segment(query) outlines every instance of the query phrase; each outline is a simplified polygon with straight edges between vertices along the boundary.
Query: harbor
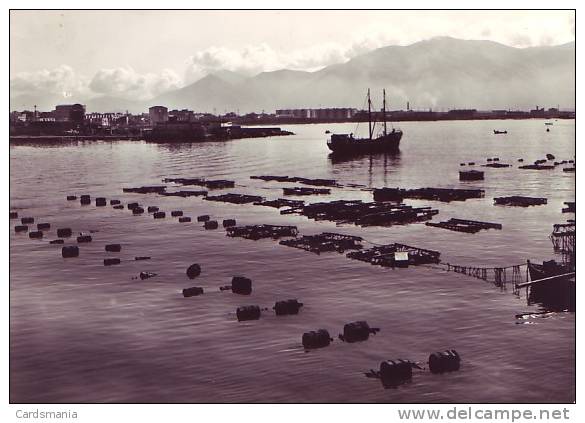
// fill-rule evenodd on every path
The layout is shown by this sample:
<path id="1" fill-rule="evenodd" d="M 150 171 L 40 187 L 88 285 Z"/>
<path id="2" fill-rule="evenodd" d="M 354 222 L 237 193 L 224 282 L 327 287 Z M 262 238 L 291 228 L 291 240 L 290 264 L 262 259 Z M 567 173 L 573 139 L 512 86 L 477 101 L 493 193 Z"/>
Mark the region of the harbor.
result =
<path id="1" fill-rule="evenodd" d="M 11 145 L 11 235 L 11 352 L 21 358 L 11 362 L 11 371 L 24 376 L 36 368 L 34 378 L 21 377 L 11 382 L 11 395 L 18 400 L 56 401 L 64 394 L 72 401 L 247 402 L 494 402 L 558 402 L 575 400 L 570 365 L 574 360 L 575 313 L 551 309 L 526 291 L 526 262 L 560 261 L 572 241 L 567 220 L 574 219 L 575 174 L 558 165 L 546 170 L 520 169 L 519 158 L 530 164 L 550 154 L 574 167 L 574 120 L 557 121 L 548 133 L 542 120 L 489 121 L 403 122 L 399 153 L 332 158 L 326 144 L 327 133 L 352 133 L 355 124 L 284 125 L 290 135 L 189 143 L 151 143 L 143 141 L 95 141 L 78 145 L 65 142 L 49 146 Z M 389 372 L 387 364 L 367 378 L 363 374 L 383 361 L 401 358 L 417 361 L 446 350 L 456 350 L 457 370 L 441 374 L 413 369 L 412 383 L 388 390 L 376 379 Z M 305 352 L 303 334 L 322 329 L 329 331 L 327 346 Z M 483 179 L 460 180 L 461 162 L 473 170 L 494 157 L 509 167 L 481 167 Z M 343 342 L 363 321 L 380 330 L 362 342 Z M 544 397 L 532 372 L 536 367 L 551 385 Z M 79 375 L 99 369 L 101 376 L 89 383 L 79 382 Z M 238 295 L 238 280 L 250 279 L 250 293 Z M 512 198 L 522 206 L 494 204 L 496 198 Z M 78 256 L 64 258 L 63 247 L 78 247 Z M 127 382 L 112 389 L 110 378 L 114 373 Z M 495 136 L 492 130 L 505 127 L 509 133 Z M 322 343 L 316 331 L 308 345 Z M 526 208 L 523 198 L 541 199 Z M 57 349 L 50 339 L 58 339 L 63 348 Z M 29 231 L 16 232 L 16 227 L 26 225 Z M 63 236 L 64 244 L 49 243 Z M 40 239 L 29 235 L 41 231 Z"/>

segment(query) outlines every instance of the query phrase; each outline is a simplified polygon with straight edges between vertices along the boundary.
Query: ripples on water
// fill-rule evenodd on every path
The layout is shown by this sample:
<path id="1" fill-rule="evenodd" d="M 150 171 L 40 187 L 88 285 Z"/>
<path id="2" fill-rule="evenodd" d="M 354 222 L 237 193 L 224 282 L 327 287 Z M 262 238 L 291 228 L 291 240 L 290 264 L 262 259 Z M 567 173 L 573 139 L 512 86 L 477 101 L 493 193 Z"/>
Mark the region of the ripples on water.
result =
<path id="1" fill-rule="evenodd" d="M 10 397 L 13 402 L 562 402 L 575 400 L 575 319 L 573 313 L 560 313 L 516 325 L 515 313 L 539 310 L 522 299 L 476 279 L 426 268 L 386 269 L 350 260 L 336 253 L 317 255 L 279 245 L 271 240 L 252 241 L 225 237 L 223 230 L 206 231 L 196 222 L 180 225 L 174 217 L 156 221 L 149 216 L 65 201 L 66 195 L 85 193 L 158 206 L 165 211 L 181 209 L 189 216 L 211 214 L 215 219 L 236 218 L 239 224 L 296 224 L 303 235 L 329 231 L 358 235 L 377 243 L 399 242 L 441 251 L 443 261 L 472 266 L 504 266 L 553 257 L 549 236 L 553 225 L 573 216 L 560 213 L 564 201 L 575 200 L 574 173 L 517 170 L 518 157 L 529 163 L 551 152 L 560 160 L 574 159 L 575 121 L 556 121 L 548 134 L 541 120 L 522 121 L 429 122 L 400 124 L 405 133 L 399 156 L 331 160 L 325 144 L 325 130 L 353 132 L 352 124 L 291 126 L 294 136 L 198 144 L 161 145 L 138 142 L 80 143 L 50 147 L 10 146 L 10 209 L 53 225 L 43 242 L 14 233 L 11 220 L 10 249 Z M 333 178 L 342 183 L 412 188 L 426 186 L 484 188 L 487 198 L 449 203 L 406 200 L 411 205 L 430 205 L 441 210 L 435 221 L 455 217 L 503 223 L 504 230 L 465 234 L 417 224 L 384 228 L 336 227 L 334 223 L 310 221 L 301 216 L 281 216 L 275 208 L 207 202 L 200 199 L 122 193 L 122 187 L 161 183 L 162 177 L 198 177 L 235 179 L 237 187 L 227 191 L 262 195 L 270 199 L 282 197 L 282 184 L 248 179 L 261 174 Z M 431 352 L 448 348 L 458 349 L 463 359 L 461 371 L 440 376 L 415 372 L 412 383 L 386 391 L 377 380 L 364 378 L 363 373 L 385 359 L 404 358 L 424 361 Z M 348 345 L 337 341 L 327 348 L 304 354 L 300 342 L 302 332 L 323 327 L 336 337 L 346 322 L 363 319 L 383 330 L 366 342 Z M 297 298 L 306 304 L 298 316 L 277 317 L 268 312 L 258 321 L 237 323 L 234 311 L 239 305 L 256 304 L 270 308 L 277 299 Z M 59 245 L 48 245 L 58 227 L 72 227 L 75 232 L 95 230 L 93 243 L 82 245 L 79 259 L 62 260 Z M 483 163 L 489 156 L 514 166 L 507 169 L 485 169 L 486 181 L 458 182 L 459 162 Z M 528 208 L 493 207 L 493 197 L 504 195 L 546 196 L 548 205 Z M 217 290 L 237 273 L 253 278 L 254 290 L 249 298 Z M 345 187 L 311 202 L 338 198 L 371 200 L 371 193 Z M 207 290 L 202 297 L 182 299 L 181 290 L 194 284 Z M 204 271 L 194 282 L 185 278 L 185 268 L 196 261 Z M 130 260 L 114 267 L 103 267 L 102 259 L 111 255 Z M 105 253 L 103 245 L 116 241 L 124 245 L 120 254 Z M 145 281 L 131 279 L 141 271 L 154 271 L 160 276 Z M 152 255 L 151 261 L 131 261 L 137 255 Z M 491 130 L 505 127 L 509 134 L 494 136 Z"/>

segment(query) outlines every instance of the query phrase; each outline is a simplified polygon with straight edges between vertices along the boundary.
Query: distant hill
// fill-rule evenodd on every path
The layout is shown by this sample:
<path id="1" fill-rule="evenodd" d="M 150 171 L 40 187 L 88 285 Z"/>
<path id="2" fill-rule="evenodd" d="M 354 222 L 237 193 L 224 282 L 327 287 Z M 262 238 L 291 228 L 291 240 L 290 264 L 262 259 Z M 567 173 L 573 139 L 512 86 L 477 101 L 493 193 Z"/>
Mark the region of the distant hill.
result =
<path id="1" fill-rule="evenodd" d="M 390 109 L 405 109 L 407 100 L 414 109 L 468 108 L 487 109 L 515 108 L 526 109 L 541 106 L 552 107 L 558 104 L 566 108 L 575 106 L 575 43 L 547 47 L 515 48 L 489 41 L 461 40 L 448 37 L 439 37 L 406 46 L 390 46 L 377 49 L 356 57 L 345 63 L 335 64 L 314 72 L 283 70 L 261 73 L 250 78 L 227 71 L 216 72 L 180 89 L 164 93 L 149 101 L 125 103 L 121 100 L 103 97 L 88 101 L 88 111 L 129 110 L 133 112 L 146 111 L 148 106 L 158 104 L 173 108 L 181 108 L 220 113 L 239 110 L 240 113 L 265 110 L 271 112 L 278 108 L 363 107 L 366 89 L 371 87 L 375 104 L 379 106 L 382 87 L 386 89 Z"/>
<path id="2" fill-rule="evenodd" d="M 386 88 L 391 108 L 405 108 L 407 100 L 415 108 L 475 108 L 482 109 L 513 108 L 532 108 L 537 105 L 575 107 L 575 43 L 549 47 L 515 48 L 489 41 L 472 41 L 441 37 L 405 46 L 391 46 L 378 49 L 352 59 L 345 63 L 332 65 L 315 72 L 283 70 L 263 73 L 237 82 L 223 78 L 219 75 L 208 76 L 186 87 L 159 96 L 154 101 L 172 107 L 183 107 L 211 111 L 215 108 L 219 112 L 225 110 L 256 111 L 263 110 L 272 111 L 278 108 L 363 106 L 366 88 L 371 88 L 375 99 L 379 99 L 382 88 Z"/>

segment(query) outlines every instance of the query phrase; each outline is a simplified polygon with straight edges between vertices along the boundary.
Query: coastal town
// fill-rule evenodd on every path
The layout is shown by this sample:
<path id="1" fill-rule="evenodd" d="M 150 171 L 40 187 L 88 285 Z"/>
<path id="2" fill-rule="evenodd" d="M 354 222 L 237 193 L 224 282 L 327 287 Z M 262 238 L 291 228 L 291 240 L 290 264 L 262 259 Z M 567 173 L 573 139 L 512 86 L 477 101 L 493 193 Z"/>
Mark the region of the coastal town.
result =
<path id="1" fill-rule="evenodd" d="M 150 107 L 147 112 L 136 114 L 116 112 L 102 113 L 86 111 L 86 107 L 81 104 L 56 105 L 53 111 L 39 111 L 35 106 L 32 110 L 14 111 L 10 113 L 10 142 L 43 141 L 53 141 L 62 139 L 91 140 L 141 140 L 167 142 L 189 142 L 283 135 L 291 134 L 277 127 L 266 127 L 268 125 L 355 122 L 363 122 L 368 120 L 368 111 L 354 108 L 278 109 L 273 113 L 254 113 L 240 114 L 233 112 L 218 114 L 199 112 L 187 109 L 177 110 L 158 105 Z M 520 119 L 575 119 L 575 112 L 552 107 L 546 108 L 537 106 L 531 110 L 501 110 L 453 109 L 447 111 L 413 110 L 408 102 L 405 110 L 392 110 L 386 111 L 387 118 L 392 121 L 434 121 L 457 120 Z M 371 111 L 372 119 L 381 120 L 381 111 Z"/>

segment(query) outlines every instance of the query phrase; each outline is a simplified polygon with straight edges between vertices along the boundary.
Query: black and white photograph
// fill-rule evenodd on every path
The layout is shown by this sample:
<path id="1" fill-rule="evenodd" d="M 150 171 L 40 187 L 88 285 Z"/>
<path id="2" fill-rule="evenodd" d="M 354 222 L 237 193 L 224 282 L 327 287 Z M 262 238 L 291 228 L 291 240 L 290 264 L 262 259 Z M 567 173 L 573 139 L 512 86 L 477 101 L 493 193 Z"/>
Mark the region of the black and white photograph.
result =
<path id="1" fill-rule="evenodd" d="M 388 421 L 423 420 L 464 419 L 454 407 L 435 408 L 444 414 L 412 415 L 423 405 L 470 405 L 468 420 L 489 418 L 498 404 L 521 405 L 522 419 L 545 421 L 576 418 L 566 409 L 577 402 L 576 261 L 576 9 L 196 9 L 97 9 L 55 8 L 16 8 L 6 10 L 9 124 L 7 200 L 9 205 L 5 350 L 11 421 L 82 421 L 80 404 L 298 404 L 294 420 L 312 421 L 309 404 L 387 404 Z M 516 413 L 499 420 L 518 421 Z"/>

